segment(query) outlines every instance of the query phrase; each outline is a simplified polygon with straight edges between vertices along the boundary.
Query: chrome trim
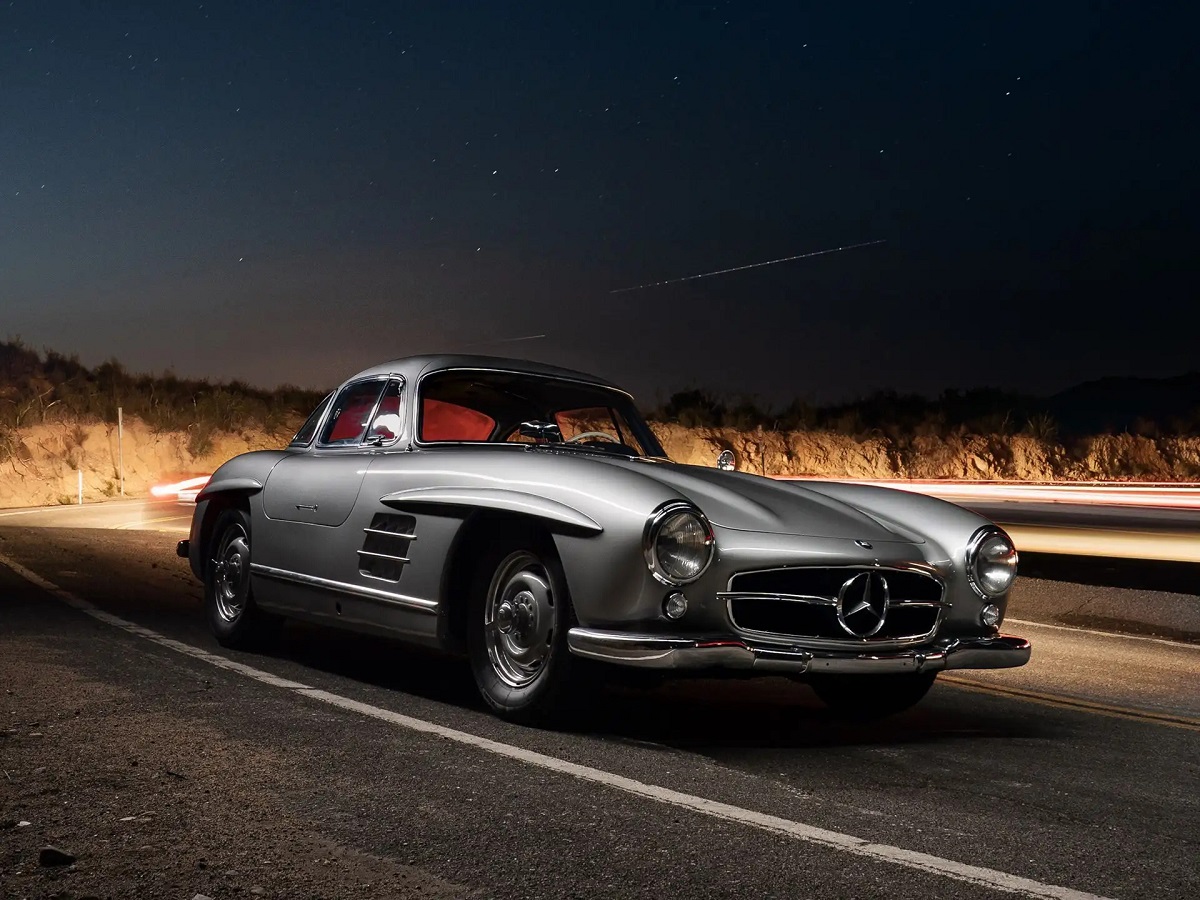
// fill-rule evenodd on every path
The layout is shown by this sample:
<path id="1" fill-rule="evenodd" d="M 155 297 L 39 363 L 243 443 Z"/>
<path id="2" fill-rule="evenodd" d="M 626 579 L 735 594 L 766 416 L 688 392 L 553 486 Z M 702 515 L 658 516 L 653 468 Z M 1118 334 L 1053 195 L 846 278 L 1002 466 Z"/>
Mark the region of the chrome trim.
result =
<path id="1" fill-rule="evenodd" d="M 307 442 L 299 442 L 294 439 L 288 443 L 288 449 L 306 449 L 312 446 L 320 432 L 323 425 L 336 391 L 332 391 L 325 395 L 317 408 L 321 412 L 312 436 Z M 307 416 L 302 426 L 307 423 Z"/>
<path id="2" fill-rule="evenodd" d="M 777 600 L 789 602 L 797 602 L 812 605 L 837 606 L 837 597 L 832 598 L 810 595 L 764 592 L 723 591 L 716 594 L 717 599 L 727 601 L 735 599 L 750 599 Z"/>
<path id="3" fill-rule="evenodd" d="M 383 559 L 404 563 L 410 562 L 410 558 L 406 557 L 358 549 L 356 553 L 361 556 L 366 556 L 374 558 Z"/>
<path id="4" fill-rule="evenodd" d="M 362 440 L 355 444 L 337 443 L 333 444 L 322 442 L 320 438 L 338 399 L 349 387 L 374 382 L 380 382 L 379 391 L 364 426 L 363 437 L 365 439 L 369 424 L 374 416 L 391 375 L 374 375 L 363 378 L 355 378 L 342 384 L 333 392 L 333 396 L 323 416 L 311 446 L 317 450 L 340 450 L 351 449 L 360 450 L 364 447 Z"/>
<path id="5" fill-rule="evenodd" d="M 412 541 L 417 539 L 415 534 L 404 533 L 400 532 L 393 532 L 364 526 L 363 531 L 369 534 L 373 534 Z"/>
<path id="6" fill-rule="evenodd" d="M 866 651 L 881 651 L 902 649 L 919 645 L 928 641 L 936 632 L 941 622 L 940 612 L 933 628 L 925 633 L 920 635 L 891 639 L 880 639 L 826 638 L 785 633 L 769 632 L 743 628 L 734 625 L 738 635 L 759 641 L 767 642 L 777 645 L 794 645 L 798 643 L 815 648 L 827 650 Z"/>
<path id="7" fill-rule="evenodd" d="M 1005 531 L 995 524 L 990 524 L 979 527 L 972 535 L 968 542 L 965 555 L 965 569 L 968 582 L 977 595 L 983 600 L 990 601 L 1004 597 L 1016 579 L 1016 563 L 1019 563 L 1019 555 L 1011 538 Z M 1014 566 L 1013 578 L 1006 589 L 998 594 L 993 594 L 985 590 L 979 583 L 975 566 L 979 552 L 983 543 L 992 536 L 999 536 L 1004 538 L 1013 549 L 1014 556 L 1017 558 Z"/>
<path id="8" fill-rule="evenodd" d="M 682 500 L 673 500 L 662 504 L 648 519 L 643 531 L 642 545 L 646 563 L 653 577 L 662 584 L 673 587 L 678 587 L 694 583 L 706 572 L 711 564 L 715 551 L 715 534 L 711 524 L 703 512 L 692 503 Z M 695 516 L 705 529 L 707 538 L 705 545 L 708 551 L 708 556 L 700 570 L 694 577 L 684 580 L 673 579 L 661 570 L 655 547 L 659 530 L 667 518 L 679 512 L 688 512 Z"/>
<path id="9" fill-rule="evenodd" d="M 351 379 L 341 385 L 334 391 L 312 440 L 306 445 L 288 445 L 297 449 L 309 449 L 325 451 L 363 450 L 368 449 L 375 450 L 393 446 L 403 437 L 399 433 L 391 441 L 375 443 L 367 441 L 370 427 L 378 413 L 380 404 L 389 384 L 394 381 L 398 384 L 402 411 L 398 415 L 401 422 L 408 423 L 406 399 L 404 393 L 407 383 L 403 375 L 396 373 L 390 373 Z M 319 439 L 337 399 L 344 390 L 353 385 L 369 383 L 380 380 L 383 384 L 367 418 L 362 439 L 356 444 L 336 444 L 322 443 Z"/>
<path id="10" fill-rule="evenodd" d="M 868 648 L 882 650 L 902 649 L 926 642 L 936 633 L 942 622 L 944 612 L 953 606 L 945 600 L 947 591 L 946 582 L 935 567 L 920 563 L 890 563 L 886 565 L 876 564 L 781 566 L 749 570 L 740 570 L 730 576 L 726 586 L 731 589 L 716 594 L 717 599 L 725 601 L 727 619 L 737 634 L 756 640 L 793 645 L 800 641 L 811 647 L 830 650 Z M 931 578 L 940 586 L 942 599 L 937 601 L 889 599 L 887 608 L 936 607 L 939 611 L 931 629 L 924 633 L 901 638 L 882 640 L 843 638 L 825 638 L 780 632 L 760 631 L 739 626 L 733 614 L 732 601 L 736 599 L 774 599 L 809 603 L 837 607 L 837 598 L 815 598 L 816 602 L 804 599 L 807 595 L 776 594 L 764 592 L 741 592 L 731 590 L 733 580 L 739 575 L 798 570 L 839 569 L 872 572 L 915 572 Z"/>
<path id="11" fill-rule="evenodd" d="M 838 623 L 846 634 L 853 638 L 866 640 L 874 637 L 883 627 L 886 621 L 888 609 L 891 607 L 890 588 L 885 577 L 875 572 L 857 572 L 844 581 L 837 593 L 836 616 Z M 848 617 L 856 613 L 868 610 L 875 613 L 875 606 L 871 603 L 872 587 L 876 582 L 880 584 L 883 596 L 878 608 L 878 617 L 871 629 L 863 632 L 855 631 L 847 621 Z M 859 602 L 863 605 L 847 612 L 846 606 L 849 593 L 860 579 L 865 579 L 863 592 Z"/>
<path id="12" fill-rule="evenodd" d="M 818 569 L 836 569 L 882 571 L 917 572 L 933 579 L 941 585 L 945 597 L 945 580 L 936 566 L 921 562 L 890 562 L 885 564 L 876 562 L 868 564 L 860 563 L 852 563 L 848 564 L 836 563 L 805 565 L 774 566 L 756 569 L 747 569 L 739 570 L 731 575 L 726 585 L 731 591 L 733 578 L 743 575 L 782 571 L 794 571 Z M 952 604 L 944 603 L 947 608 Z"/>
<path id="13" fill-rule="evenodd" d="M 924 649 L 891 654 L 844 652 L 824 652 L 807 646 L 777 647 L 760 646 L 727 636 L 696 637 L 629 633 L 577 627 L 568 631 L 568 648 L 576 655 L 619 665 L 661 669 L 690 669 L 721 668 L 801 674 L 882 674 L 968 668 L 1007 668 L 1026 664 L 1030 655 L 1030 643 L 1022 638 L 1010 636 L 943 640 Z"/>
<path id="14" fill-rule="evenodd" d="M 251 572 L 259 576 L 309 587 L 324 589 L 360 598 L 402 607 L 415 611 L 436 614 L 439 604 L 437 600 L 428 600 L 360 586 L 267 566 L 257 563 L 251 563 Z"/>
<path id="15" fill-rule="evenodd" d="M 736 599 L 753 599 L 774 600 L 803 603 L 813 605 L 837 606 L 837 598 L 821 597 L 823 596 L 767 592 L 721 591 L 716 594 L 716 599 L 725 601 Z M 946 608 L 950 605 L 941 601 L 907 600 L 889 598 L 888 608 L 909 607 L 935 607 Z"/>

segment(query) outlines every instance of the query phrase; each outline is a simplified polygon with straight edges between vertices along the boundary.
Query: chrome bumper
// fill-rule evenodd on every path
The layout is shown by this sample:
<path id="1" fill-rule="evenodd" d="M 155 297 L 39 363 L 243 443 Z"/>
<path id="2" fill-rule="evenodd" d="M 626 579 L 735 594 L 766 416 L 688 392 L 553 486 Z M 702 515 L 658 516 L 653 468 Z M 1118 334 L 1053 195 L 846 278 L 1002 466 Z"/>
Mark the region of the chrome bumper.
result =
<path id="1" fill-rule="evenodd" d="M 993 638 L 947 639 L 919 649 L 882 653 L 843 651 L 809 650 L 750 643 L 733 637 L 689 638 L 599 630 L 577 627 L 568 632 L 568 646 L 573 654 L 625 666 L 671 670 L 718 668 L 794 674 L 815 673 L 871 674 L 938 671 L 945 669 L 977 669 L 1014 667 L 1024 665 L 1030 657 L 1030 643 L 1023 638 L 1002 635 Z"/>

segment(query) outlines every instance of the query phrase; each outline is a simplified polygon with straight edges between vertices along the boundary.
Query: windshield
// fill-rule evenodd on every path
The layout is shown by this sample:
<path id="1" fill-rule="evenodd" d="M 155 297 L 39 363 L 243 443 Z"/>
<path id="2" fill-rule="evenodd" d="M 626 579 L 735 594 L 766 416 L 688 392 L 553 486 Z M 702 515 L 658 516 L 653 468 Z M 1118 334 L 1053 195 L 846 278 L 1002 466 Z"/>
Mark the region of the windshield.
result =
<path id="1" fill-rule="evenodd" d="M 532 443 L 593 450 L 631 456 L 662 457 L 666 455 L 627 394 L 613 389 L 562 379 L 527 374 L 479 370 L 452 370 L 425 377 L 420 384 L 419 440 L 424 443 Z"/>

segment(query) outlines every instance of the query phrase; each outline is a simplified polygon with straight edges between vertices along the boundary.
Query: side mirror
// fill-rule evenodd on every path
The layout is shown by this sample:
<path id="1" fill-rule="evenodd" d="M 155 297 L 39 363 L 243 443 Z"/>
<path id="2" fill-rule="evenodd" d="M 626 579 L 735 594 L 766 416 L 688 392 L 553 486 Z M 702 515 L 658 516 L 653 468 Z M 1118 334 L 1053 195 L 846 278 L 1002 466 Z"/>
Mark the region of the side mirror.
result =
<path id="1" fill-rule="evenodd" d="M 735 455 L 732 450 L 725 449 L 717 456 L 716 465 L 718 469 L 726 471 L 732 471 L 736 469 Z"/>
<path id="2" fill-rule="evenodd" d="M 536 420 L 522 422 L 519 426 L 519 433 L 523 436 L 532 438 L 540 442 L 551 442 L 558 443 L 562 441 L 561 432 L 558 425 L 552 422 Z"/>

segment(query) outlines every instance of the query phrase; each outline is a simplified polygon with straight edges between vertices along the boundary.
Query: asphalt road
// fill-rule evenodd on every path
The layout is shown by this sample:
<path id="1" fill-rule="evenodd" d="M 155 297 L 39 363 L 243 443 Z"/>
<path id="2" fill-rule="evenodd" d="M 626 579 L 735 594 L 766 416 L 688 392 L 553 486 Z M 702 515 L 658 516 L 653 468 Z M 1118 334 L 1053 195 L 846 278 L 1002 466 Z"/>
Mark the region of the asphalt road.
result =
<path id="1" fill-rule="evenodd" d="M 0 526 L 31 527 L 91 528 L 125 530 L 149 530 L 178 533 L 186 537 L 195 505 L 182 504 L 175 500 L 152 500 L 132 499 L 49 507 L 0 510 Z"/>
<path id="2" fill-rule="evenodd" d="M 851 724 L 828 717 L 806 688 L 781 679 L 676 682 L 653 690 L 609 688 L 583 698 L 577 725 L 559 732 L 517 728 L 484 713 L 464 665 L 375 640 L 291 626 L 270 655 L 222 651 L 206 632 L 198 586 L 172 548 L 187 520 L 173 504 L 107 504 L 0 518 L 0 670 L 7 706 L 0 721 L 0 834 L 0 892 L 5 896 L 210 896 L 751 897 L 1196 897 L 1200 886 L 1200 646 L 1020 622 L 1007 627 L 1034 640 L 1034 660 L 1022 670 L 947 676 L 917 709 L 879 724 Z M 37 850 L 50 843 L 79 856 L 73 867 L 38 866 Z M 77 527 L 72 515 L 103 523 L 104 530 Z"/>

